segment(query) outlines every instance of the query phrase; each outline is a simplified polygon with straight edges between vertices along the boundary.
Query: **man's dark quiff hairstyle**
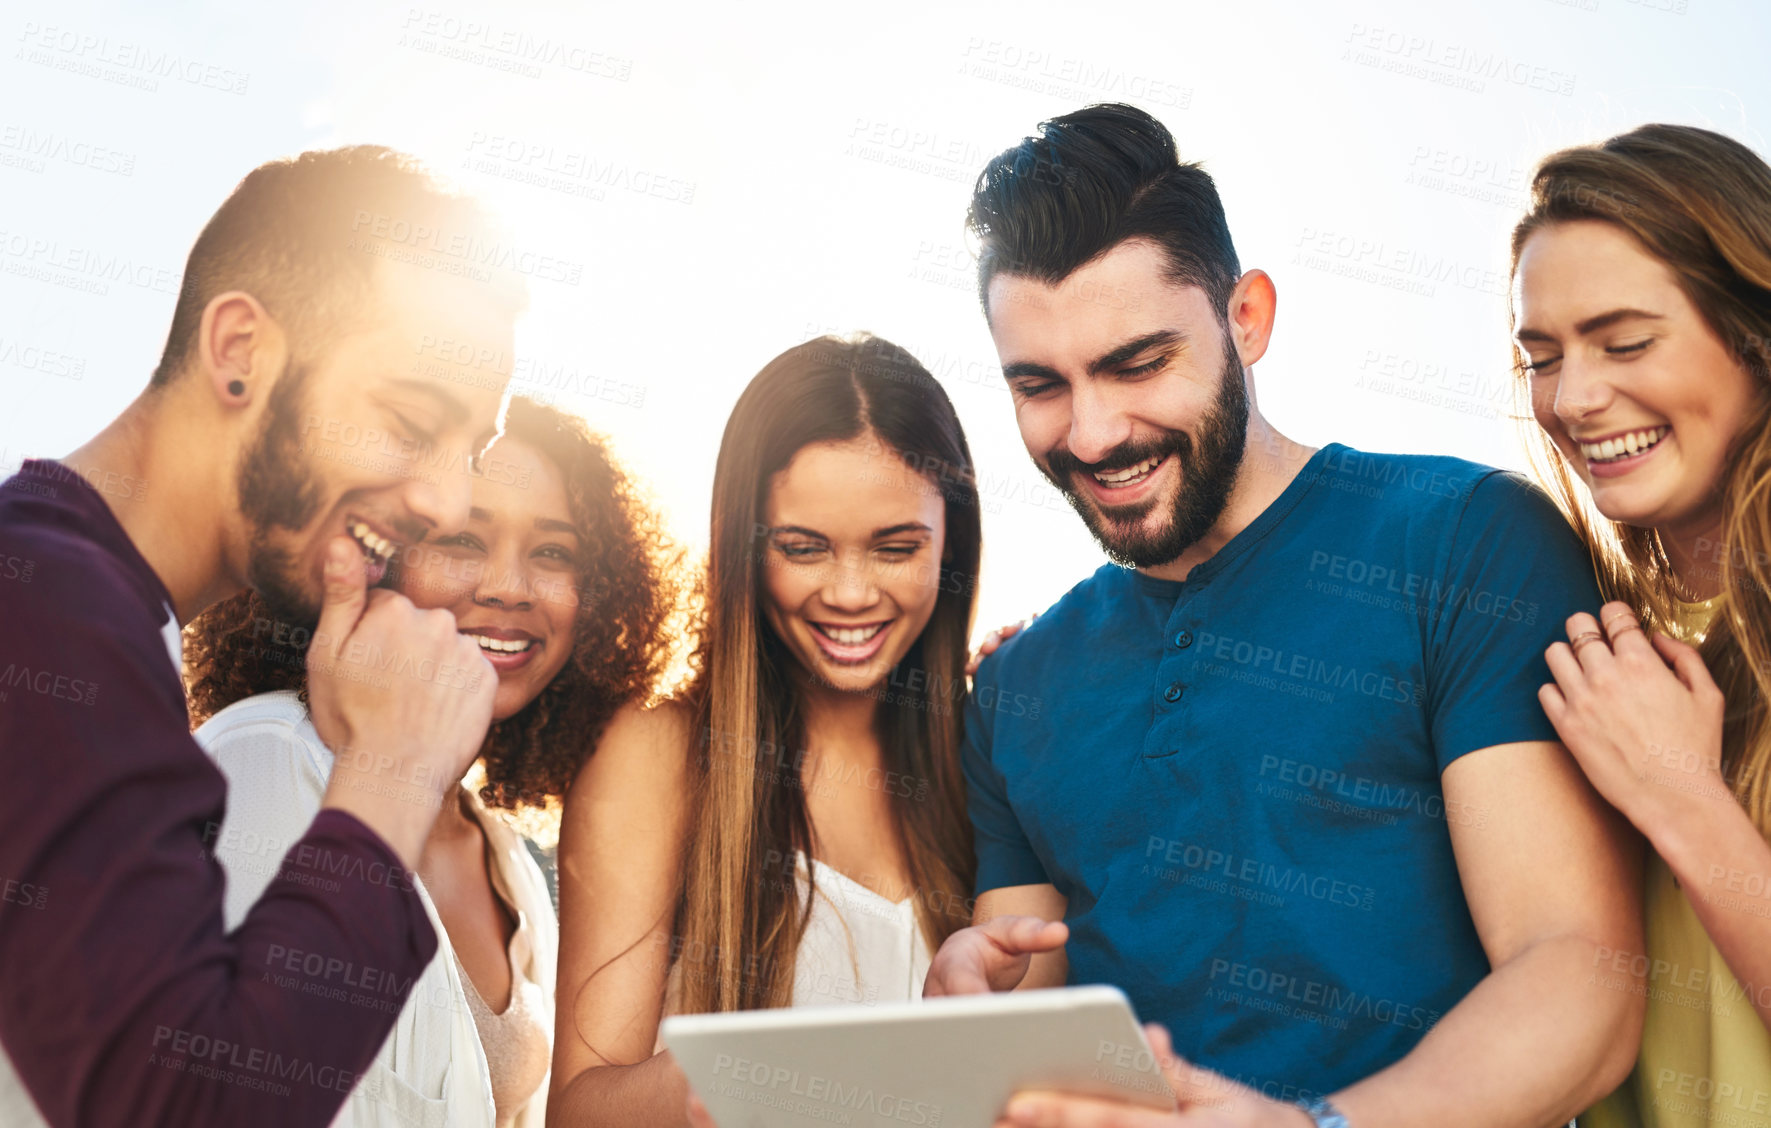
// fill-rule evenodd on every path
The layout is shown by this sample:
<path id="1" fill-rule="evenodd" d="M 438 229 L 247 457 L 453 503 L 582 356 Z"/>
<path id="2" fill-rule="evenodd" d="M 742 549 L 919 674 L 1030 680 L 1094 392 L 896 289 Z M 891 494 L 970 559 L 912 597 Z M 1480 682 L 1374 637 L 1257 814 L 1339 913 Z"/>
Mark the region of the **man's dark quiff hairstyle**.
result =
<path id="1" fill-rule="evenodd" d="M 1241 271 L 1215 183 L 1198 163 L 1181 163 L 1170 130 L 1144 111 L 1124 104 L 1097 104 L 1041 123 L 1037 133 L 993 158 L 979 175 L 966 222 L 979 241 L 978 293 L 988 318 L 988 287 L 997 274 L 1021 275 L 1052 285 L 1127 240 L 1141 238 L 1155 242 L 1165 254 L 1168 281 L 1204 288 L 1222 321 Z"/>
<path id="2" fill-rule="evenodd" d="M 400 244 L 371 234 L 376 218 L 458 239 L 468 252 L 461 264 L 434 247 L 419 248 L 456 266 L 473 261 L 472 249 L 492 247 L 498 236 L 491 216 L 472 199 L 450 190 L 413 158 L 383 146 L 357 145 L 266 162 L 248 174 L 210 218 L 190 251 L 164 350 L 150 382 L 150 388 L 165 388 L 190 357 L 206 306 L 218 295 L 236 289 L 252 294 L 287 332 L 292 354 L 307 360 L 340 331 L 361 323 L 366 315 L 375 262 Z M 526 290 L 520 278 L 505 269 L 487 266 L 486 301 L 517 316 L 527 305 Z"/>

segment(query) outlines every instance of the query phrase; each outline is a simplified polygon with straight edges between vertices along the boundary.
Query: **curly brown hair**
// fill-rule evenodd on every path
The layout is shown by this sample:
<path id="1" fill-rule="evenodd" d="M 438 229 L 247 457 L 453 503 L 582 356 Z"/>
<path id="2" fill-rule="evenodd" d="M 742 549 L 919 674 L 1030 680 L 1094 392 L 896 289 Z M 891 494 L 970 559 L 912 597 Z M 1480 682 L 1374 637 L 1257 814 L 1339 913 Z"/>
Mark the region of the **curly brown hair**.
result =
<path id="1" fill-rule="evenodd" d="M 532 445 L 561 469 L 573 522 L 584 546 L 576 578 L 579 603 L 572 654 L 558 675 L 523 710 L 491 727 L 481 754 L 486 778 L 479 794 L 489 806 L 506 809 L 547 808 L 565 793 L 615 712 L 628 701 L 653 699 L 676 655 L 688 648 L 692 614 L 687 601 L 697 589 L 682 551 L 666 533 L 661 517 L 609 451 L 607 440 L 570 414 L 520 396 L 511 400 L 503 436 Z M 233 702 L 275 690 L 296 690 L 306 702 L 305 652 L 313 624 L 278 623 L 260 596 L 249 590 L 214 604 L 184 629 L 185 669 L 193 729 Z"/>

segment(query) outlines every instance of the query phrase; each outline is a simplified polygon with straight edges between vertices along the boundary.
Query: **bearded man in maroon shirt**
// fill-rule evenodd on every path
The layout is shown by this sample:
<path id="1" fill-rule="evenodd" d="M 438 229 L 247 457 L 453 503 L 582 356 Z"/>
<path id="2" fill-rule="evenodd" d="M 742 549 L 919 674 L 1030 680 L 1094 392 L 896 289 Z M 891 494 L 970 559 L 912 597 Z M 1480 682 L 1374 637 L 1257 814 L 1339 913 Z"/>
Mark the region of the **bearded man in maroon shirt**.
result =
<path id="1" fill-rule="evenodd" d="M 0 600 L 0 885 L 0 1124 L 326 1125 L 384 1041 L 412 983 L 437 943 L 410 877 L 441 799 L 481 748 L 497 677 L 446 611 L 422 611 L 378 584 L 391 556 L 465 525 L 477 456 L 491 438 L 510 366 L 515 321 L 526 300 L 522 276 L 560 267 L 501 240 L 479 209 L 388 149 L 358 146 L 269 163 L 248 175 L 205 227 L 191 252 L 165 349 L 148 387 L 98 436 L 62 460 L 28 462 L 0 488 Z M 261 591 L 277 614 L 241 628 L 306 640 L 312 720 L 337 757 L 323 809 L 300 842 L 265 844 L 280 873 L 237 931 L 223 931 L 223 873 L 211 855 L 225 800 L 224 780 L 189 734 L 180 664 L 179 625 L 246 585 Z M 351 983 L 377 982 L 376 1006 L 350 1005 Z"/>

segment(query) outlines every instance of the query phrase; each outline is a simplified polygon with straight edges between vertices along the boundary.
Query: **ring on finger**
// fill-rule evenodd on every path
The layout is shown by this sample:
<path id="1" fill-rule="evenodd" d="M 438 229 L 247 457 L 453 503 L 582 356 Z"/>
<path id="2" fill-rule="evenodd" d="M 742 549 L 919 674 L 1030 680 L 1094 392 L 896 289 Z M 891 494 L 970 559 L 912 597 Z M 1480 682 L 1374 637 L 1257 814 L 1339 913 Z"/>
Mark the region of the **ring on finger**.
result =
<path id="1" fill-rule="evenodd" d="M 1603 641 L 1605 636 L 1599 632 L 1591 631 L 1585 631 L 1574 636 L 1570 641 L 1571 650 L 1577 654 L 1582 645 L 1595 641 Z"/>
<path id="2" fill-rule="evenodd" d="M 1647 634 L 1640 622 L 1632 620 L 1617 629 L 1607 628 L 1607 633 L 1613 642 L 1623 634 L 1633 630 Z"/>

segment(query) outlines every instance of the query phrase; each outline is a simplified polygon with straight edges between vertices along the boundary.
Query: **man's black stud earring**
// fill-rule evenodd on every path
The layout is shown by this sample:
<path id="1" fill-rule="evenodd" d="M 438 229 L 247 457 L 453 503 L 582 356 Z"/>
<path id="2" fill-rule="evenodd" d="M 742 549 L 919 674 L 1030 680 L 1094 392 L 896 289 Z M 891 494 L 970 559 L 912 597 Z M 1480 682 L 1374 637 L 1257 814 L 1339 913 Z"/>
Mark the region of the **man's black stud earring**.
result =
<path id="1" fill-rule="evenodd" d="M 232 395 L 236 397 L 242 396 L 245 392 L 245 384 L 240 380 L 236 379 L 229 382 L 227 386 L 228 392 Z"/>

